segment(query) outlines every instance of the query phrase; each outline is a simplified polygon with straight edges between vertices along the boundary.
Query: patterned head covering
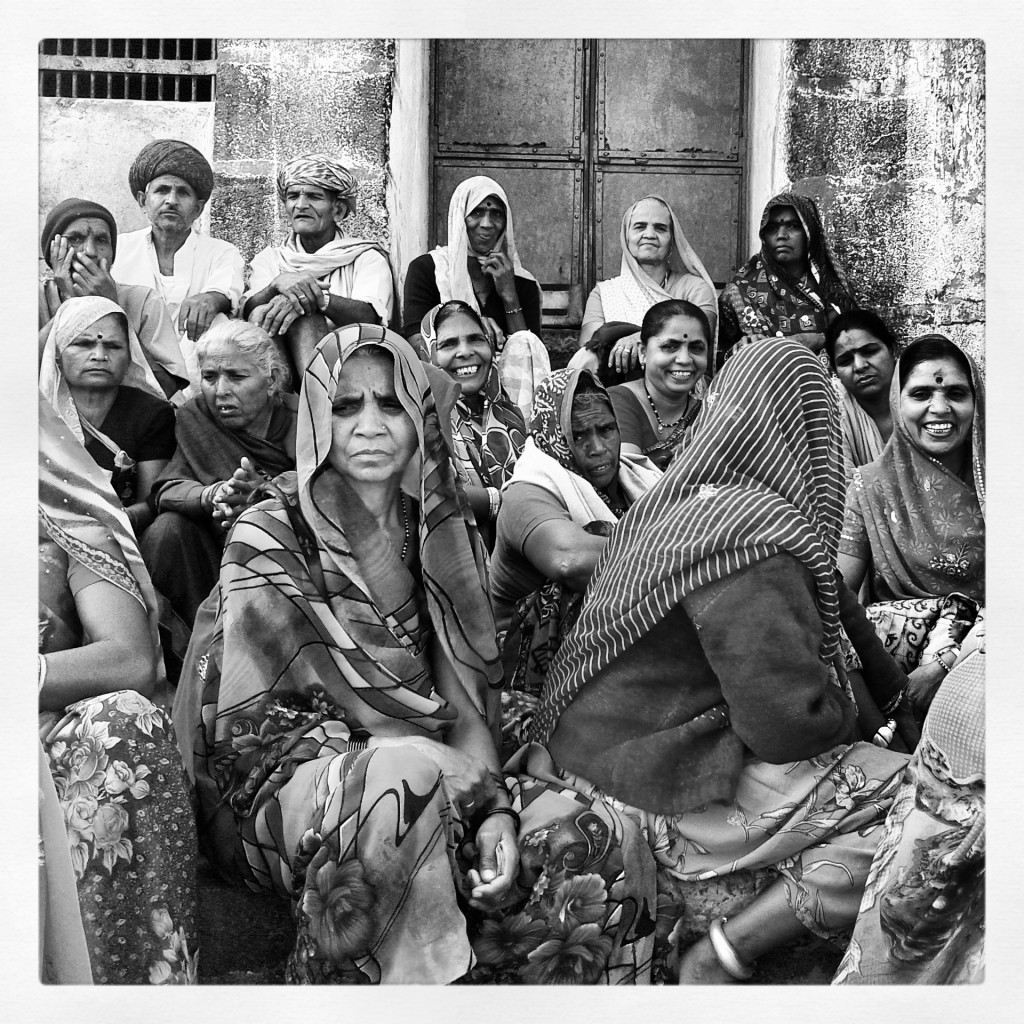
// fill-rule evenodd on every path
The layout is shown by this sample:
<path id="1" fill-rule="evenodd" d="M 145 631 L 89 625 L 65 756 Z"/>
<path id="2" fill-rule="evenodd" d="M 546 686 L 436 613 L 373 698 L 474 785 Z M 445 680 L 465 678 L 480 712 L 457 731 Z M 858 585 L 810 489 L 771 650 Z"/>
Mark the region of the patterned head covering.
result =
<path id="1" fill-rule="evenodd" d="M 928 339 L 950 340 L 941 335 L 929 334 L 916 339 L 902 352 L 890 385 L 890 407 L 895 428 L 878 460 L 856 470 L 849 489 L 842 548 L 851 554 L 857 553 L 847 544 L 853 527 L 866 532 L 870 547 L 871 571 L 875 586 L 882 584 L 889 593 L 879 597 L 912 598 L 941 597 L 960 592 L 979 602 L 985 601 L 985 456 L 984 447 L 985 385 L 977 366 L 967 353 L 962 353 L 970 368 L 976 407 L 971 432 L 971 476 L 965 481 L 915 446 L 902 414 L 899 364 L 908 358 L 914 345 Z"/>
<path id="2" fill-rule="evenodd" d="M 602 397 L 611 411 L 612 407 L 606 391 L 594 373 L 585 369 L 560 369 L 552 372 L 537 388 L 534 398 L 534 410 L 530 425 L 531 436 L 538 449 L 555 460 L 567 471 L 580 475 L 572 441 L 571 415 L 574 398 L 581 389 Z"/>
<path id="3" fill-rule="evenodd" d="M 422 362 L 403 338 L 381 327 L 359 324 L 333 331 L 320 343 L 303 376 L 296 438 L 299 502 L 323 552 L 341 574 L 383 612 L 407 607 L 412 601 L 412 579 L 391 551 L 387 566 L 356 557 L 357 546 L 383 560 L 389 545 L 381 544 L 375 522 L 350 487 L 345 495 L 343 514 L 336 519 L 327 514 L 318 482 L 332 444 L 333 400 L 347 359 L 371 345 L 383 350 L 393 358 L 395 394 L 416 428 L 419 454 L 405 480 L 420 506 L 419 554 L 429 618 L 450 661 L 481 697 L 483 687 L 501 682 L 493 619 L 485 596 L 484 552 L 465 498 L 456 481 L 455 468 L 447 439 L 456 389 L 446 374 Z M 385 587 L 399 591 L 388 600 L 381 594 Z"/>
<path id="4" fill-rule="evenodd" d="M 442 304 L 454 299 L 463 301 L 479 314 L 480 309 L 469 273 L 467 261 L 472 253 L 465 221 L 468 214 L 489 196 L 494 196 L 504 204 L 506 218 L 505 233 L 495 242 L 495 248 L 502 248 L 511 262 L 516 276 L 533 281 L 540 288 L 532 274 L 524 269 L 516 247 L 511 206 L 504 190 L 497 182 L 487 176 L 474 176 L 463 181 L 455 189 L 450 200 L 447 224 L 447 245 L 437 247 L 430 253 L 435 265 L 435 279 Z"/>
<path id="5" fill-rule="evenodd" d="M 483 410 L 476 415 L 460 396 L 455 408 L 453 422 L 455 453 L 469 483 L 476 485 L 502 487 L 510 478 L 517 458 L 522 452 L 526 437 L 526 426 L 522 413 L 502 387 L 497 362 L 493 357 L 494 341 L 481 322 L 477 313 L 463 303 L 465 315 L 471 316 L 491 342 L 492 361 L 488 376 L 480 393 L 483 400 Z M 446 302 L 429 310 L 422 320 L 420 331 L 427 345 L 430 358 L 434 357 L 437 339 L 436 318 Z"/>
<path id="6" fill-rule="evenodd" d="M 65 422 L 80 442 L 85 443 L 82 424 L 65 377 L 61 371 L 58 359 L 69 344 L 99 319 L 109 315 L 115 315 L 126 329 L 129 353 L 129 365 L 121 384 L 149 392 L 161 398 L 165 397 L 150 368 L 137 337 L 121 307 L 103 297 L 88 296 L 68 299 L 60 307 L 50 326 L 42 354 L 39 379 L 39 387 L 41 394 Z"/>
<path id="7" fill-rule="evenodd" d="M 40 241 L 41 253 L 48 266 L 52 266 L 50 259 L 50 247 L 54 236 L 63 232 L 70 223 L 81 218 L 99 218 L 106 222 L 109 228 L 111 237 L 112 259 L 116 254 L 117 227 L 113 216 L 110 211 L 98 203 L 78 198 L 69 198 L 56 205 L 47 216 L 42 232 Z"/>
<path id="8" fill-rule="evenodd" d="M 129 521 L 105 474 L 41 394 L 39 400 L 39 521 L 48 536 L 72 558 L 137 600 L 147 613 L 154 652 L 159 651 L 157 601 L 149 574 L 143 562 Z M 80 540 L 82 528 L 101 526 L 121 551 L 121 560 Z M 155 659 L 159 680 L 164 679 L 162 658 Z"/>
<path id="9" fill-rule="evenodd" d="M 834 257 L 828 242 L 817 206 L 812 198 L 785 191 L 769 200 L 763 211 L 759 228 L 759 237 L 763 238 L 772 210 L 781 207 L 793 207 L 800 221 L 807 240 L 807 252 L 812 276 L 826 305 L 841 308 L 848 306 L 852 292 L 845 273 Z M 762 245 L 761 257 L 776 274 L 780 270 Z"/>
<path id="10" fill-rule="evenodd" d="M 824 635 L 818 655 L 827 662 L 837 649 L 839 630 L 836 555 L 842 511 L 842 471 L 835 395 L 818 360 L 802 344 L 783 340 L 743 349 L 714 380 L 689 445 L 657 485 L 624 515 L 597 565 L 578 624 L 553 662 L 535 721 L 534 738 L 545 742 L 579 689 L 662 620 L 687 593 L 781 552 L 792 554 L 813 574 Z"/>
<path id="11" fill-rule="evenodd" d="M 172 139 L 158 139 L 149 143 L 139 152 L 128 173 L 129 188 L 133 196 L 145 191 L 151 181 L 162 175 L 174 175 L 186 181 L 192 187 L 200 201 L 205 202 L 211 197 L 215 182 L 213 169 L 204 155 L 194 147 L 183 141 Z"/>
<path id="12" fill-rule="evenodd" d="M 312 153 L 299 156 L 291 160 L 280 170 L 277 180 L 277 188 L 280 201 L 284 203 L 287 190 L 291 185 L 304 184 L 316 186 L 335 193 L 338 200 L 343 202 L 346 210 L 345 217 L 353 215 L 356 209 L 359 184 L 353 174 L 339 161 L 324 154 Z"/>

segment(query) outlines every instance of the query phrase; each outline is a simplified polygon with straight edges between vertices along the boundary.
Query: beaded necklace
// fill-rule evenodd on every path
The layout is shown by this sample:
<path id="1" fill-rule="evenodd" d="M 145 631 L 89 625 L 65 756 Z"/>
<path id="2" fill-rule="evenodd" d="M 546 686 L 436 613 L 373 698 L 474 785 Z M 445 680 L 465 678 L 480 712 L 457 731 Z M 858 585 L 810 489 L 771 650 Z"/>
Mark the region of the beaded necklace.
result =
<path id="1" fill-rule="evenodd" d="M 682 412 L 675 422 L 665 423 L 662 419 L 647 386 L 646 379 L 642 380 L 645 394 L 655 417 L 659 430 L 664 431 L 677 426 L 685 416 L 689 406 L 691 396 L 687 393 L 687 401 Z"/>

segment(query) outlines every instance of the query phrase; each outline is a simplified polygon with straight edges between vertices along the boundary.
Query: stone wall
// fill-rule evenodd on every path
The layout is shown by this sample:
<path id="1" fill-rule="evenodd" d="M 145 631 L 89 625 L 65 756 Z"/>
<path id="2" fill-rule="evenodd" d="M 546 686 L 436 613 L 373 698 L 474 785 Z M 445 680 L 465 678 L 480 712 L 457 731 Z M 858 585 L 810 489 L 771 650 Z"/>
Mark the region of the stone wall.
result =
<path id="1" fill-rule="evenodd" d="M 984 44 L 978 40 L 799 40 L 789 43 L 786 55 L 784 165 L 796 191 L 817 198 L 837 256 L 854 282 L 860 301 L 882 313 L 903 342 L 932 329 L 946 334 L 983 359 L 985 312 L 985 105 Z"/>
<path id="2" fill-rule="evenodd" d="M 394 46 L 392 39 L 289 40 L 285 39 L 219 39 L 218 44 L 218 76 L 213 156 L 218 188 L 212 199 L 211 233 L 236 244 L 247 261 L 262 248 L 286 237 L 276 190 L 277 171 L 290 159 L 305 152 L 324 152 L 337 157 L 361 180 L 357 213 L 345 223 L 348 233 L 390 244 L 386 194 Z"/>

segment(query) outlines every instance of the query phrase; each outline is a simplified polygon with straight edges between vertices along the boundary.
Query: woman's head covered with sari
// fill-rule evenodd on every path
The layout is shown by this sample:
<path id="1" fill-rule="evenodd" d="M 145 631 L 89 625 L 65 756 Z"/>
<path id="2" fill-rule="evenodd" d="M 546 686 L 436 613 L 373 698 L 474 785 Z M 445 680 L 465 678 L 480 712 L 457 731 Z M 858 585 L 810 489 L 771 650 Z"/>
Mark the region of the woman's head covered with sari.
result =
<path id="1" fill-rule="evenodd" d="M 123 329 L 127 343 L 129 361 L 123 377 L 111 386 L 123 385 L 138 388 L 164 399 L 164 394 L 154 376 L 136 335 L 132 329 L 124 312 L 116 303 L 99 296 L 73 297 L 64 301 L 51 322 L 42 353 L 39 378 L 39 388 L 43 396 L 66 423 L 80 442 L 85 443 L 83 430 L 69 385 L 62 371 L 61 359 L 68 347 L 85 331 L 104 317 L 114 316 Z"/>
<path id="2" fill-rule="evenodd" d="M 502 387 L 499 374 L 497 359 L 493 357 L 494 340 L 476 312 L 465 303 L 453 300 L 434 307 L 423 318 L 420 329 L 432 362 L 436 361 L 438 333 L 445 321 L 455 315 L 465 315 L 477 324 L 490 344 L 492 358 L 486 379 L 477 393 L 483 398 L 482 414 L 474 416 L 465 400 L 465 396 L 460 395 L 455 410 L 455 453 L 469 483 L 500 487 L 508 480 L 525 443 L 525 424 L 522 413 Z M 474 438 L 474 452 L 468 452 L 465 438 Z"/>
<path id="3" fill-rule="evenodd" d="M 985 384 L 978 368 L 972 358 L 942 335 L 932 334 L 916 338 L 902 351 L 890 384 L 890 407 L 895 428 L 879 459 L 856 470 L 848 494 L 844 538 L 855 523 L 858 535 L 862 521 L 870 547 L 872 575 L 889 592 L 886 598 L 927 598 L 959 593 L 984 603 L 985 525 L 985 461 L 984 446 Z M 969 382 L 973 400 L 973 419 L 963 445 L 967 448 L 964 473 L 960 476 L 920 447 L 903 405 L 903 392 L 910 373 L 919 362 L 942 357 L 959 368 Z"/>
<path id="4" fill-rule="evenodd" d="M 580 619 L 552 665 L 535 726 L 535 738 L 543 742 L 550 736 L 562 711 L 586 682 L 656 625 L 687 593 L 782 552 L 796 557 L 814 576 L 817 606 L 823 625 L 821 660 L 830 660 L 838 646 L 839 614 L 835 567 L 842 508 L 842 471 L 835 395 L 819 363 L 803 344 L 780 340 L 744 349 L 714 380 L 687 447 L 658 484 L 623 516 L 595 570 Z"/>
<path id="5" fill-rule="evenodd" d="M 496 239 L 492 248 L 503 250 L 512 264 L 515 275 L 536 282 L 532 274 L 524 269 L 516 247 L 511 206 L 503 187 L 489 177 L 478 175 L 466 179 L 457 186 L 450 200 L 447 223 L 447 245 L 436 247 L 431 253 L 435 266 L 435 278 L 442 304 L 454 299 L 463 301 L 479 314 L 480 308 L 468 269 L 468 259 L 475 258 L 466 222 L 467 216 L 488 197 L 495 197 L 505 208 L 505 229 L 503 235 Z"/>
<path id="6" fill-rule="evenodd" d="M 847 308 L 852 297 L 852 291 L 845 273 L 834 257 L 826 235 L 817 206 L 812 198 L 785 191 L 773 197 L 766 204 L 760 221 L 759 234 L 763 242 L 766 229 L 773 210 L 780 207 L 790 207 L 795 211 L 805 234 L 807 245 L 807 256 L 811 272 L 825 307 Z M 768 252 L 766 246 L 762 244 L 760 256 L 774 273 L 780 274 L 779 268 Z"/>
<path id="7" fill-rule="evenodd" d="M 554 459 L 567 471 L 583 477 L 577 451 L 573 438 L 572 417 L 573 405 L 577 396 L 587 396 L 586 401 L 603 402 L 611 411 L 612 407 L 606 390 L 592 371 L 585 369 L 563 369 L 554 371 L 538 386 L 534 400 L 534 410 L 530 425 L 530 436 L 539 450 Z"/>
<path id="8" fill-rule="evenodd" d="M 493 621 L 486 599 L 483 549 L 457 478 L 450 445 L 450 421 L 456 391 L 445 374 L 422 362 L 400 336 L 380 327 L 356 324 L 329 334 L 320 344 L 303 377 L 296 440 L 298 490 L 301 509 L 328 561 L 377 607 L 386 608 L 392 595 L 390 576 L 398 578 L 397 590 L 412 588 L 412 579 L 380 535 L 376 524 L 354 491 L 336 474 L 325 473 L 332 442 L 333 402 L 347 361 L 358 352 L 383 352 L 393 365 L 395 394 L 416 430 L 417 446 L 403 480 L 403 490 L 419 504 L 419 523 L 413 525 L 413 543 L 417 543 L 429 619 L 446 654 L 478 696 L 483 687 L 500 683 Z M 387 595 L 377 592 L 385 582 L 390 587 Z"/>

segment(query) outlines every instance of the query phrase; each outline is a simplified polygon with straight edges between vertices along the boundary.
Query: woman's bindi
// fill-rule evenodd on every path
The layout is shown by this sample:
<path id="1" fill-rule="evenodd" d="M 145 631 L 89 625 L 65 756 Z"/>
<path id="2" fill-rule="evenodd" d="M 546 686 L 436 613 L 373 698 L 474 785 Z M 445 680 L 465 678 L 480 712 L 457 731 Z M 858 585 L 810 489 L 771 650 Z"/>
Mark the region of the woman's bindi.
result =
<path id="1" fill-rule="evenodd" d="M 935 373 L 934 378 L 937 384 L 942 385 L 943 381 L 943 377 L 941 373 Z"/>

